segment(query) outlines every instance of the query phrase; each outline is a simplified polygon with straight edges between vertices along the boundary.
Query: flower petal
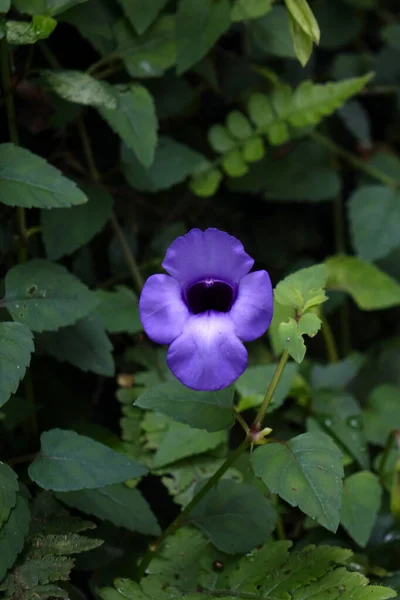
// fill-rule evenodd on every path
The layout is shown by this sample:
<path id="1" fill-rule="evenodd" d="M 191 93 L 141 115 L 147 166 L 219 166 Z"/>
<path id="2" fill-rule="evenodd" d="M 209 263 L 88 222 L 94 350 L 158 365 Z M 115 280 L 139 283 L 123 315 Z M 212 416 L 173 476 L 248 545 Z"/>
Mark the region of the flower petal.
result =
<path id="1" fill-rule="evenodd" d="M 144 286 L 139 301 L 139 308 L 141 320 L 146 334 L 154 341 L 161 344 L 169 344 L 180 335 L 189 316 L 189 312 L 182 298 L 182 288 L 177 280 L 167 275 L 161 274 L 149 276 Z"/>
<path id="2" fill-rule="evenodd" d="M 255 262 L 245 251 L 241 242 L 227 233 L 214 228 L 209 228 L 203 232 L 199 229 L 193 229 L 183 236 L 177 238 L 171 245 L 167 251 L 166 256 L 162 264 L 165 270 L 171 275 L 180 281 L 182 285 L 187 285 L 208 277 L 212 277 L 232 283 L 236 283 L 249 272 Z"/>
<path id="3" fill-rule="evenodd" d="M 240 282 L 238 288 L 237 297 L 230 311 L 230 316 L 235 325 L 235 333 L 241 340 L 247 342 L 257 339 L 265 333 L 271 322 L 273 314 L 273 294 L 271 282 L 267 271 L 256 271 L 245 276 Z"/>
<path id="4" fill-rule="evenodd" d="M 182 334 L 170 346 L 167 357 L 167 364 L 178 380 L 188 387 L 200 391 L 219 390 L 233 383 L 244 371 L 247 365 L 247 350 L 234 333 L 234 325 L 227 314 L 210 311 L 209 312 L 191 316 L 186 323 Z"/>

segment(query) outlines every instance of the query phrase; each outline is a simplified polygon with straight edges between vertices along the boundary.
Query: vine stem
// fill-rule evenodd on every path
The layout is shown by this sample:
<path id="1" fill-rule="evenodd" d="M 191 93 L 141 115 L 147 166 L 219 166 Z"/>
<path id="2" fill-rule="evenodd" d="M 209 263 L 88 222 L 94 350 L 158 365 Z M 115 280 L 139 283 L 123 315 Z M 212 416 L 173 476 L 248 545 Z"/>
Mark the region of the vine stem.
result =
<path id="1" fill-rule="evenodd" d="M 281 377 L 289 356 L 286 350 L 282 355 L 270 384 L 267 390 L 263 403 L 251 428 L 242 443 L 229 455 L 225 461 L 215 473 L 192 499 L 178 516 L 166 529 L 156 542 L 149 547 L 138 567 L 137 576 L 138 582 L 144 576 L 151 561 L 158 552 L 162 544 L 169 535 L 173 533 L 184 524 L 191 512 L 198 504 L 218 482 L 226 472 L 236 461 L 255 441 L 269 403 L 275 391 Z"/>
<path id="2" fill-rule="evenodd" d="M 114 212 L 111 213 L 110 220 L 111 225 L 120 245 L 125 258 L 125 260 L 134 284 L 134 285 L 139 293 L 143 287 L 144 283 L 140 270 L 132 253 L 128 242 L 119 224 Z M 83 118 L 84 117 L 80 116 L 77 123 L 88 168 L 91 179 L 96 183 L 100 185 L 100 176 L 96 166 L 89 137 L 87 133 Z"/>
<path id="3" fill-rule="evenodd" d="M 337 347 L 333 333 L 328 320 L 324 315 L 321 315 L 322 325 L 322 332 L 324 339 L 326 347 L 328 358 L 330 363 L 335 363 L 339 361 L 339 355 Z"/>

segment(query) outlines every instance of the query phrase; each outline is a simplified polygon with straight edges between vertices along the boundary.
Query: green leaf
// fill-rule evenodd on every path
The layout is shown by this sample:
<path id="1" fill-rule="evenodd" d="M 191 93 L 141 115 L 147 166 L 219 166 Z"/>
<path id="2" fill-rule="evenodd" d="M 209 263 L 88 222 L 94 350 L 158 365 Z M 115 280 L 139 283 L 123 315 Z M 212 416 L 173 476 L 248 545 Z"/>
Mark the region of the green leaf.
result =
<path id="1" fill-rule="evenodd" d="M 124 286 L 116 286 L 114 291 L 99 290 L 97 294 L 100 300 L 97 312 L 100 316 L 106 330 L 111 333 L 128 333 L 132 334 L 137 333 L 143 330 L 139 313 L 137 296 L 132 290 Z"/>
<path id="2" fill-rule="evenodd" d="M 145 467 L 99 443 L 89 438 L 67 430 L 54 429 L 41 434 L 41 451 L 29 467 L 29 475 L 41 488 L 62 492 L 103 487 L 139 477 L 147 472 Z"/>
<path id="3" fill-rule="evenodd" d="M 304 32 L 309 37 L 318 44 L 320 39 L 320 32 L 318 24 L 311 9 L 308 4 L 307 0 L 285 0 L 286 6 L 292 18 Z"/>
<path id="4" fill-rule="evenodd" d="M 28 327 L 22 324 L 9 322 L 4 322 L 0 324 L 0 407 L 4 405 L 9 399 L 11 395 L 16 392 L 20 381 L 24 378 L 26 370 L 31 360 L 31 355 L 34 350 L 33 337 L 32 333 Z"/>
<path id="5" fill-rule="evenodd" d="M 214 195 L 218 188 L 222 180 L 223 176 L 220 170 L 216 168 L 213 168 L 204 172 L 194 175 L 190 182 L 190 188 L 193 193 L 198 196 L 203 197 L 208 197 Z"/>
<path id="6" fill-rule="evenodd" d="M 201 529 L 209 538 L 216 547 L 222 551 L 231 554 L 248 552 L 264 542 L 274 529 L 276 522 L 276 512 L 272 503 L 255 487 L 241 483 L 237 483 L 231 480 L 223 480 L 213 487 L 208 493 L 196 506 L 191 512 L 188 518 L 188 522 Z"/>
<path id="7" fill-rule="evenodd" d="M 383 28 L 381 31 L 381 36 L 384 41 L 392 48 L 397 51 L 400 51 L 400 24 L 396 23 L 391 23 Z"/>
<path id="8" fill-rule="evenodd" d="M 249 138 L 253 133 L 253 129 L 250 123 L 247 118 L 242 112 L 236 110 L 229 113 L 226 120 L 226 126 L 232 136 L 238 140 L 243 140 Z"/>
<path id="9" fill-rule="evenodd" d="M 343 473 L 341 454 L 336 446 L 329 437 L 321 433 L 306 433 L 294 438 L 285 444 L 271 443 L 258 448 L 251 456 L 253 467 L 256 474 L 268 487 L 272 493 L 277 493 L 286 501 L 293 506 L 298 506 L 304 512 L 316 520 L 323 526 L 332 531 L 336 531 L 339 524 L 342 487 L 341 481 Z"/>
<path id="10" fill-rule="evenodd" d="M 7 274 L 5 280 L 5 296 L 1 303 L 9 312 L 15 321 L 23 323 L 34 331 L 40 332 L 45 330 L 52 331 L 70 325 L 90 313 L 98 305 L 98 299 L 95 293 L 91 292 L 76 278 L 60 265 L 40 259 L 35 259 L 13 267 Z"/>
<path id="11" fill-rule="evenodd" d="M 325 265 L 320 264 L 298 270 L 294 273 L 289 275 L 276 286 L 274 296 L 277 302 L 284 306 L 288 306 L 299 311 L 304 311 L 323 302 L 327 299 L 323 289 L 326 284 L 327 272 Z"/>
<path id="12" fill-rule="evenodd" d="M 79 104 L 97 107 L 104 107 L 108 109 L 116 109 L 117 105 L 117 99 L 113 88 L 107 83 L 94 78 L 88 74 L 80 71 L 72 70 L 41 70 L 41 78 L 44 82 L 46 87 L 65 100 Z"/>
<path id="13" fill-rule="evenodd" d="M 157 121 L 153 99 L 147 90 L 142 85 L 132 84 L 127 89 L 118 91 L 117 96 L 118 104 L 115 110 L 99 108 L 100 113 L 110 126 L 121 138 L 130 149 L 134 151 L 140 163 L 148 168 L 153 162 L 155 150 L 157 142 Z"/>
<path id="14" fill-rule="evenodd" d="M 229 0 L 218 0 L 218 3 L 211 0 L 180 0 L 176 19 L 177 57 L 177 69 L 178 75 L 182 74 L 202 59 L 213 46 L 220 36 L 226 32 L 230 25 L 230 5 Z"/>
<path id="15" fill-rule="evenodd" d="M 27 500 L 18 494 L 15 507 L 11 511 L 10 515 L 0 531 L 0 583 L 5 576 L 8 570 L 14 563 L 18 555 L 21 551 L 23 547 L 25 538 L 28 533 L 30 516 Z"/>
<path id="16" fill-rule="evenodd" d="M 357 374 L 359 372 L 365 361 L 365 357 L 361 354 L 357 353 L 352 353 L 347 358 L 335 363 L 325 365 L 314 363 L 311 372 L 311 386 L 316 389 L 329 388 L 344 388 Z"/>
<path id="17" fill-rule="evenodd" d="M 233 22 L 238 21 L 246 21 L 250 19 L 257 19 L 269 13 L 272 9 L 272 0 L 234 0 L 231 12 L 231 19 Z"/>
<path id="18" fill-rule="evenodd" d="M 305 32 L 291 14 L 290 17 L 290 31 L 293 43 L 293 46 L 297 57 L 302 66 L 305 67 L 309 60 L 311 56 L 313 47 L 313 39 Z"/>
<path id="19" fill-rule="evenodd" d="M 5 13 L 10 9 L 11 0 L 0 0 L 0 12 Z"/>
<path id="20" fill-rule="evenodd" d="M 289 15 L 286 9 L 281 5 L 274 5 L 272 11 L 263 17 L 250 22 L 248 26 L 251 38 L 256 47 L 265 53 L 284 58 L 296 58 L 292 38 L 290 32 L 290 26 Z"/>
<path id="21" fill-rule="evenodd" d="M 0 462 L 0 533 L 3 525 L 8 519 L 11 511 L 16 504 L 17 500 L 18 483 L 16 473 L 6 464 Z"/>
<path id="22" fill-rule="evenodd" d="M 112 213 L 113 199 L 104 188 L 92 185 L 83 188 L 88 200 L 87 204 L 66 209 L 41 211 L 41 223 L 43 240 L 48 258 L 52 260 L 57 260 L 63 256 L 70 254 L 90 241 L 96 234 L 102 230 Z"/>
<path id="23" fill-rule="evenodd" d="M 341 517 L 341 523 L 343 526 L 358 545 L 364 548 L 367 544 L 380 508 L 382 491 L 378 478 L 373 473 L 366 471 L 362 471 L 349 476 L 344 480 L 343 487 Z"/>
<path id="24" fill-rule="evenodd" d="M 223 158 L 222 163 L 223 168 L 227 175 L 231 177 L 240 177 L 247 173 L 248 169 L 247 165 L 245 161 L 242 152 L 239 150 L 235 149 L 225 154 Z"/>
<path id="25" fill-rule="evenodd" d="M 160 12 L 168 2 L 168 0 L 153 0 L 150 2 L 146 2 L 146 0 L 118 0 L 124 11 L 126 16 L 139 35 L 143 34 L 154 21 Z"/>
<path id="26" fill-rule="evenodd" d="M 121 16 L 121 14 L 116 4 L 107 2 L 103 0 L 90 0 L 90 2 L 86 2 L 73 7 L 62 14 L 58 20 L 68 23 L 77 29 L 83 38 L 84 38 L 102 55 L 108 55 L 116 49 L 114 30 L 114 26 Z"/>
<path id="27" fill-rule="evenodd" d="M 400 194 L 397 190 L 381 185 L 364 185 L 357 189 L 350 198 L 348 206 L 352 239 L 355 250 L 360 257 L 369 261 L 374 261 L 386 256 L 400 245 L 398 233 L 400 228 Z"/>
<path id="28" fill-rule="evenodd" d="M 49 37 L 54 30 L 57 24 L 57 21 L 50 17 L 38 15 L 33 17 L 32 22 L 20 21 L 6 21 L 6 33 L 7 43 L 15 45 L 32 44 L 42 39 Z"/>
<path id="29" fill-rule="evenodd" d="M 166 15 L 159 18 L 143 36 L 137 36 L 128 22 L 123 20 L 118 23 L 114 29 L 115 34 L 118 42 L 118 52 L 124 63 L 129 74 L 133 77 L 139 77 L 143 78 L 156 77 L 163 75 L 165 71 L 175 65 L 176 61 L 176 25 L 175 18 L 171 15 Z"/>
<path id="30" fill-rule="evenodd" d="M 149 506 L 138 489 L 129 488 L 124 484 L 117 484 L 97 489 L 85 490 L 70 492 L 58 493 L 57 497 L 70 507 L 75 508 L 87 514 L 95 516 L 100 519 L 109 521 L 118 527 L 123 527 L 131 531 L 154 536 L 160 535 L 161 531 L 156 519 Z"/>
<path id="31" fill-rule="evenodd" d="M 37 336 L 37 347 L 39 351 L 48 353 L 61 362 L 68 362 L 85 372 L 90 371 L 105 376 L 112 377 L 116 371 L 112 354 L 113 347 L 106 333 L 100 317 L 95 314 L 91 314 L 87 317 L 68 327 L 64 327 L 56 332 L 45 332 Z"/>
<path id="32" fill-rule="evenodd" d="M 339 290 L 347 292 L 353 299 L 360 309 L 365 310 L 378 310 L 400 305 L 400 285 L 392 278 L 375 266 L 359 258 L 350 256 L 338 255 L 325 260 L 325 264 L 328 272 L 328 289 Z"/>
<path id="33" fill-rule="evenodd" d="M 85 2 L 88 0 L 13 0 L 14 7 L 21 13 L 27 13 L 32 15 L 43 14 L 56 15 L 79 3 Z"/>
<path id="34" fill-rule="evenodd" d="M 290 317 L 288 322 L 279 323 L 278 332 L 280 345 L 283 349 L 287 349 L 290 355 L 297 363 L 301 363 L 304 359 L 306 348 L 302 335 L 306 334 L 310 337 L 314 337 L 321 327 L 322 323 L 319 317 L 314 313 L 306 313 L 301 316 L 299 320 L 296 320 Z"/>
<path id="35" fill-rule="evenodd" d="M 238 393 L 240 398 L 237 408 L 240 412 L 251 408 L 255 408 L 261 405 L 266 392 L 276 370 L 276 364 L 249 366 L 240 378 L 235 383 L 235 388 Z M 288 395 L 294 378 L 297 374 L 298 368 L 295 363 L 289 362 L 286 366 L 280 379 L 268 408 L 268 413 L 272 412 L 281 406 Z"/>
<path id="36" fill-rule="evenodd" d="M 161 190 L 170 188 L 174 185 L 183 181 L 192 173 L 203 166 L 207 164 L 205 157 L 187 146 L 177 142 L 171 138 L 164 136 L 160 136 L 155 152 L 154 160 L 151 166 L 147 169 L 142 166 L 136 158 L 133 152 L 123 145 L 121 154 L 122 168 L 125 176 L 130 185 L 135 189 L 147 192 L 157 192 Z"/>
<path id="37" fill-rule="evenodd" d="M 87 199 L 83 192 L 78 188 L 74 182 L 66 178 L 56 169 L 40 157 L 23 148 L 10 143 L 0 144 L 0 190 L 1 202 L 10 206 L 19 206 L 29 208 L 33 207 L 44 208 L 62 208 L 85 203 Z"/>
<path id="38" fill-rule="evenodd" d="M 243 147 L 243 156 L 244 160 L 248 163 L 257 162 L 263 157 L 265 153 L 265 149 L 263 140 L 261 136 L 255 136 L 246 140 L 245 141 Z"/>
<path id="39" fill-rule="evenodd" d="M 50 555 L 61 556 L 66 556 L 76 554 L 94 549 L 102 545 L 104 541 L 94 538 L 90 538 L 73 533 L 71 534 L 55 534 L 43 536 L 39 534 L 33 540 L 34 549 L 31 553 L 32 558 L 38 558 Z"/>
<path id="40" fill-rule="evenodd" d="M 224 154 L 232 150 L 235 146 L 235 141 L 225 126 L 218 124 L 216 124 L 209 129 L 208 134 L 208 141 L 213 150 L 219 153 Z"/>
<path id="41" fill-rule="evenodd" d="M 368 398 L 367 404 L 363 412 L 365 432 L 367 439 L 372 443 L 377 445 L 384 446 L 390 433 L 397 427 L 400 422 L 400 388 L 387 384 L 378 386 L 374 389 Z"/>
<path id="42" fill-rule="evenodd" d="M 196 428 L 214 432 L 231 427 L 233 423 L 233 387 L 231 386 L 220 391 L 208 392 L 195 391 L 174 380 L 156 386 L 146 391 L 136 400 L 135 405 L 148 410 L 154 410 L 171 417 L 176 420 Z"/>

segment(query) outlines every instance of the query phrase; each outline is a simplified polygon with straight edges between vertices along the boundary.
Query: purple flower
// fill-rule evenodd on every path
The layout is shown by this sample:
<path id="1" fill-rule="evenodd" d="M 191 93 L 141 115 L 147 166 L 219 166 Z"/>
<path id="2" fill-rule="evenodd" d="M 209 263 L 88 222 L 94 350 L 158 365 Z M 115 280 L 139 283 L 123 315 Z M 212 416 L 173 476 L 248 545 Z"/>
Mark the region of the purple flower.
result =
<path id="1" fill-rule="evenodd" d="M 221 389 L 233 383 L 245 370 L 248 358 L 247 351 L 242 342 L 252 341 L 264 334 L 271 322 L 273 311 L 273 297 L 270 279 L 266 271 L 249 272 L 255 262 L 245 251 L 241 242 L 232 236 L 215 228 L 210 228 L 204 231 L 193 229 L 183 236 L 176 239 L 168 249 L 162 265 L 169 275 L 159 274 L 151 276 L 146 282 L 140 298 L 139 306 L 142 323 L 147 334 L 153 341 L 162 344 L 170 344 L 167 357 L 167 364 L 178 380 L 188 387 L 200 391 Z"/>

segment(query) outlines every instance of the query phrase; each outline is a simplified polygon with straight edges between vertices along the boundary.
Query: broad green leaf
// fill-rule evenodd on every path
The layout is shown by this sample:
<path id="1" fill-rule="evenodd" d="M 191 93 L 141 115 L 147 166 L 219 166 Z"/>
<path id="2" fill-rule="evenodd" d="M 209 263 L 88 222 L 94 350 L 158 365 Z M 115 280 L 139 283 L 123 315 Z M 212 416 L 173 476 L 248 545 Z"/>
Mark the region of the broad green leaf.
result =
<path id="1" fill-rule="evenodd" d="M 207 197 L 211 196 L 215 194 L 222 180 L 223 176 L 220 170 L 216 168 L 211 169 L 194 175 L 190 182 L 190 188 L 193 193 L 198 196 L 203 197 Z"/>
<path id="2" fill-rule="evenodd" d="M 90 371 L 100 375 L 111 377 L 116 372 L 112 353 L 113 347 L 106 333 L 100 317 L 95 314 L 91 314 L 87 317 L 68 327 L 64 327 L 55 332 L 45 332 L 38 335 L 36 341 L 38 350 L 53 355 L 59 362 L 69 362 L 83 371 Z"/>
<path id="3" fill-rule="evenodd" d="M 128 22 L 123 20 L 118 23 L 114 30 L 118 44 L 118 52 L 124 63 L 128 72 L 132 77 L 149 78 L 158 77 L 164 74 L 165 71 L 175 65 L 177 52 L 176 47 L 176 29 L 175 18 L 171 15 L 166 15 L 159 18 L 144 35 L 137 36 Z"/>
<path id="4" fill-rule="evenodd" d="M 41 434 L 41 451 L 29 467 L 29 475 L 40 487 L 60 492 L 99 488 L 139 477 L 146 473 L 146 468 L 134 461 L 89 438 L 67 430 L 54 429 Z"/>
<path id="5" fill-rule="evenodd" d="M 321 32 L 320 47 L 332 51 L 351 46 L 362 33 L 364 24 L 363 16 L 352 7 L 345 4 L 345 2 L 334 3 L 323 0 L 313 0 L 312 7 Z M 340 30 L 340 35 L 337 34 Z"/>
<path id="6" fill-rule="evenodd" d="M 17 45 L 32 44 L 42 39 L 49 37 L 56 27 L 57 23 L 53 18 L 45 16 L 38 15 L 33 17 L 32 22 L 20 21 L 6 21 L 6 37 L 9 44 Z"/>
<path id="7" fill-rule="evenodd" d="M 230 480 L 223 480 L 213 487 L 208 493 L 196 506 L 191 512 L 188 518 L 188 522 L 201 529 L 218 549 L 229 554 L 242 553 L 248 552 L 264 542 L 274 529 L 276 522 L 276 511 L 272 503 L 255 487 Z"/>
<path id="8" fill-rule="evenodd" d="M 400 51 L 400 24 L 394 22 L 384 27 L 381 31 L 381 36 L 384 41 L 392 48 L 397 51 Z"/>
<path id="9" fill-rule="evenodd" d="M 271 12 L 261 18 L 250 22 L 248 26 L 251 38 L 254 44 L 265 53 L 284 58 L 296 58 L 290 31 L 289 14 L 283 5 L 274 5 Z"/>
<path id="10" fill-rule="evenodd" d="M 153 162 L 155 150 L 157 142 L 157 121 L 153 99 L 149 93 L 143 86 L 137 84 L 133 84 L 125 90 L 119 89 L 117 93 L 118 104 L 115 110 L 99 108 L 99 112 L 112 128 L 121 138 L 130 149 L 134 151 L 140 163 L 148 168 Z"/>
<path id="11" fill-rule="evenodd" d="M 70 254 L 90 241 L 96 234 L 102 230 L 112 213 L 113 199 L 104 188 L 92 185 L 83 188 L 88 200 L 86 204 L 67 209 L 47 210 L 41 212 L 41 223 L 43 240 L 48 258 L 52 260 L 57 260 L 63 256 Z"/>
<path id="12" fill-rule="evenodd" d="M 47 208 L 61 208 L 85 203 L 87 199 L 83 192 L 78 188 L 74 182 L 64 177 L 61 173 L 42 158 L 25 149 L 10 143 L 0 144 L 0 196 L 3 203 L 12 206 Z"/>
<path id="13" fill-rule="evenodd" d="M 18 483 L 16 473 L 6 464 L 0 462 L 0 533 L 3 525 L 8 519 L 11 511 L 16 504 L 17 500 Z"/>
<path id="14" fill-rule="evenodd" d="M 318 391 L 314 396 L 312 402 L 312 408 L 313 414 L 322 429 L 329 434 L 339 445 L 343 450 L 350 454 L 352 458 L 356 459 L 360 466 L 365 469 L 369 469 L 369 459 L 360 407 L 356 400 L 350 395 L 337 391 Z"/>
<path id="15" fill-rule="evenodd" d="M 216 124 L 211 127 L 208 132 L 208 141 L 210 145 L 214 151 L 219 153 L 224 154 L 230 151 L 235 147 L 236 143 L 234 138 L 230 134 L 230 133 L 226 127 L 220 124 Z"/>
<path id="16" fill-rule="evenodd" d="M 347 292 L 353 299 L 360 309 L 365 310 L 378 310 L 400 305 L 400 285 L 392 278 L 375 266 L 359 258 L 350 256 L 338 255 L 325 260 L 325 264 L 328 272 L 328 289 L 339 290 Z"/>
<path id="17" fill-rule="evenodd" d="M 10 9 L 11 0 L 0 0 L 0 12 L 5 13 Z"/>
<path id="18" fill-rule="evenodd" d="M 160 136 L 158 142 L 155 152 L 154 160 L 151 166 L 146 169 L 140 164 L 133 152 L 123 145 L 121 155 L 122 167 L 125 177 L 132 187 L 141 191 L 154 192 L 169 188 L 178 183 L 184 181 L 187 177 L 198 169 L 207 164 L 205 157 L 201 154 L 193 150 L 189 147 L 165 136 Z"/>
<path id="19" fill-rule="evenodd" d="M 327 299 L 323 289 L 326 283 L 327 273 L 325 265 L 321 264 L 297 270 L 295 273 L 289 275 L 277 285 L 274 292 L 274 296 L 277 302 L 284 306 L 288 306 L 296 310 L 303 311 L 322 303 Z"/>
<path id="20" fill-rule="evenodd" d="M 400 245 L 399 233 L 400 227 L 400 194 L 397 190 L 381 185 L 365 185 L 360 187 L 352 194 L 348 206 L 351 231 L 353 244 L 357 254 L 362 258 L 371 262 L 386 256 Z"/>
<path id="21" fill-rule="evenodd" d="M 0 407 L 4 405 L 9 399 L 11 395 L 16 392 L 19 384 L 24 376 L 31 359 L 31 355 L 34 350 L 33 337 L 32 333 L 28 327 L 20 323 L 2 322 L 0 325 Z"/>
<path id="22" fill-rule="evenodd" d="M 293 506 L 298 506 L 304 512 L 331 531 L 336 531 L 339 524 L 342 487 L 341 481 L 343 473 L 341 454 L 336 446 L 328 436 L 322 433 L 306 433 L 294 438 L 285 444 L 271 443 L 256 449 L 252 456 L 252 462 L 255 473 L 268 487 L 272 493 L 277 493 L 286 501 Z"/>
<path id="23" fill-rule="evenodd" d="M 205 429 L 211 432 L 218 432 L 233 425 L 233 386 L 218 391 L 204 392 L 195 391 L 174 380 L 169 382 L 163 383 L 148 390 L 136 400 L 135 405 L 147 410 L 154 410 L 171 417 L 176 420 L 198 429 Z"/>
<path id="24" fill-rule="evenodd" d="M 27 13 L 32 15 L 43 14 L 56 15 L 76 5 L 88 0 L 13 0 L 13 5 L 20 13 Z"/>
<path id="25" fill-rule="evenodd" d="M 240 412 L 251 408 L 255 408 L 261 405 L 269 385 L 276 370 L 276 364 L 249 366 L 240 378 L 234 384 L 240 398 L 237 408 Z M 286 365 L 268 408 L 268 412 L 272 412 L 281 406 L 288 395 L 294 378 L 298 370 L 297 364 L 290 362 Z"/>
<path id="26" fill-rule="evenodd" d="M 62 266 L 42 259 L 35 259 L 13 267 L 7 274 L 5 280 L 5 296 L 0 304 L 6 308 L 14 320 L 24 324 L 34 331 L 53 331 L 72 324 L 92 312 L 99 302 L 95 293 L 91 291 Z"/>
<path id="27" fill-rule="evenodd" d="M 95 516 L 100 519 L 109 521 L 118 527 L 123 527 L 131 531 L 149 535 L 158 536 L 161 532 L 157 521 L 148 504 L 138 489 L 130 488 L 123 484 L 117 484 L 101 488 L 60 493 L 57 494 L 58 499 L 62 501 L 69 506 L 77 509 L 87 514 Z"/>
<path id="28" fill-rule="evenodd" d="M 65 100 L 79 104 L 97 107 L 104 107 L 108 109 L 116 109 L 117 105 L 117 99 L 113 88 L 107 83 L 94 78 L 84 72 L 73 70 L 41 70 L 41 77 L 47 88 Z"/>
<path id="29" fill-rule="evenodd" d="M 269 13 L 272 9 L 272 0 L 234 0 L 231 12 L 231 19 L 233 22 L 238 21 L 246 21 L 252 19 L 257 19 Z"/>
<path id="30" fill-rule="evenodd" d="M 365 547 L 371 534 L 378 513 L 380 508 L 382 491 L 378 478 L 372 473 L 367 471 L 361 471 L 346 478 L 343 483 L 342 505 L 340 521 L 343 526 L 359 546 Z"/>
<path id="31" fill-rule="evenodd" d="M 389 384 L 385 384 L 377 387 L 373 390 L 368 399 L 367 404 L 363 412 L 365 432 L 367 438 L 371 443 L 384 446 L 391 431 L 397 428 L 400 421 L 400 388 Z"/>
<path id="32" fill-rule="evenodd" d="M 121 14 L 116 3 L 110 3 L 106 0 L 91 0 L 75 6 L 60 15 L 59 20 L 66 22 L 75 27 L 84 38 L 102 55 L 108 55 L 116 49 L 116 45 L 114 31 L 114 27 L 117 21 L 121 18 Z"/>
<path id="33" fill-rule="evenodd" d="M 335 363 L 325 365 L 314 363 L 311 372 L 311 386 L 316 389 L 331 388 L 344 388 L 357 374 L 359 372 L 365 361 L 365 357 L 361 354 L 357 353 L 352 353 L 347 358 Z"/>
<path id="34" fill-rule="evenodd" d="M 168 0 L 152 0 L 150 3 L 145 0 L 117 0 L 124 10 L 126 17 L 127 17 L 138 34 L 143 34 L 146 30 L 154 21 L 160 12 L 168 2 Z"/>
<path id="35" fill-rule="evenodd" d="M 286 6 L 293 19 L 304 32 L 309 37 L 318 44 L 320 37 L 320 32 L 318 24 L 311 9 L 310 8 L 307 0 L 285 0 Z"/>
<path id="36" fill-rule="evenodd" d="M 8 569 L 12 566 L 23 547 L 25 538 L 28 534 L 30 515 L 27 500 L 18 494 L 15 507 L 11 511 L 10 515 L 0 531 L 0 583 L 6 575 Z"/>
<path id="37" fill-rule="evenodd" d="M 179 0 L 178 10 L 176 19 L 177 59 L 177 71 L 179 75 L 185 72 L 202 59 L 213 46 L 220 36 L 226 32 L 230 25 L 230 5 L 229 0 L 218 0 L 218 3 L 211 0 Z"/>
<path id="38" fill-rule="evenodd" d="M 290 31 L 293 43 L 293 46 L 297 57 L 303 67 L 305 67 L 309 60 L 311 56 L 313 48 L 313 38 L 309 36 L 294 18 L 291 14 L 290 16 Z"/>
<path id="39" fill-rule="evenodd" d="M 106 330 L 111 333 L 137 333 L 143 330 L 139 313 L 137 296 L 132 290 L 124 286 L 116 286 L 114 291 L 99 290 L 97 294 L 100 300 L 97 312 L 100 316 Z"/>

